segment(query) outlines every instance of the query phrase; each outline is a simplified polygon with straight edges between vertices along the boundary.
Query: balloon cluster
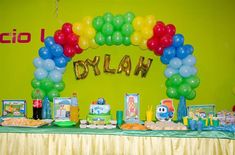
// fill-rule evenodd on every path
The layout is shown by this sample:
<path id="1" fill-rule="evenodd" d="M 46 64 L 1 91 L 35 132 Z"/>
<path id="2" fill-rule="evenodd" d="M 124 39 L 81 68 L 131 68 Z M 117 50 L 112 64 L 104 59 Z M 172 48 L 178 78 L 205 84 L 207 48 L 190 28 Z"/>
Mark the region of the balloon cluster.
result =
<path id="1" fill-rule="evenodd" d="M 131 36 L 131 43 L 138 46 L 142 49 L 147 49 L 147 40 L 152 37 L 153 33 L 153 26 L 155 25 L 155 21 L 156 21 L 154 16 L 150 15 L 145 17 L 138 16 L 133 20 L 133 24 L 132 22 L 135 31 L 134 32 Z"/>
<path id="2" fill-rule="evenodd" d="M 73 24 L 73 31 L 76 35 L 80 36 L 79 41 L 79 46 L 84 50 L 90 47 L 91 48 L 97 48 L 98 46 L 95 41 L 94 39 L 96 32 L 92 25 L 92 17 L 88 16 L 83 18 L 82 22 L 79 23 L 79 22 Z"/>
<path id="3" fill-rule="evenodd" d="M 166 82 L 167 90 L 167 95 L 172 98 L 177 98 L 177 99 L 181 96 L 183 96 L 190 100 L 195 98 L 196 97 L 196 93 L 194 89 L 199 86 L 200 81 L 198 77 L 196 75 L 197 71 L 195 67 L 196 59 L 192 54 L 193 54 L 194 48 L 190 45 L 184 45 L 184 38 L 182 34 L 175 34 L 173 37 L 172 43 L 170 47 L 165 48 L 163 54 L 160 59 L 163 64 L 167 64 L 167 67 L 164 73 L 167 78 L 168 78 Z"/>
<path id="4" fill-rule="evenodd" d="M 129 12 L 123 15 L 117 15 L 115 16 L 111 13 L 106 13 L 102 16 L 95 17 L 92 23 L 92 24 L 96 31 L 95 40 L 98 45 L 103 45 L 105 44 L 109 46 L 114 45 L 119 45 L 123 44 L 127 46 L 131 44 L 130 37 L 130 36 L 133 32 L 133 28 L 132 24 L 131 24 L 134 18 L 135 17 L 133 13 Z"/>
<path id="5" fill-rule="evenodd" d="M 93 18 L 89 16 L 83 18 L 82 22 L 78 22 L 73 24 L 68 23 L 64 23 L 61 28 L 54 33 L 54 37 L 47 37 L 44 42 L 45 46 L 39 49 L 39 57 L 34 59 L 33 63 L 36 68 L 34 75 L 35 76 L 31 83 L 31 84 L 34 89 L 32 92 L 32 98 L 35 99 L 39 97 L 44 99 L 44 96 L 48 96 L 50 101 L 52 101 L 54 96 L 58 98 L 60 91 L 64 90 L 65 84 L 62 80 L 62 76 L 65 71 L 65 68 L 67 64 L 75 54 L 80 54 L 84 50 L 90 48 L 95 48 L 102 45 L 120 45 L 122 44 L 128 46 L 132 44 L 138 46 L 142 49 L 148 49 L 152 51 L 157 55 L 161 56 L 160 59 L 162 63 L 168 65 L 164 73 L 167 78 L 166 82 L 167 90 L 167 96 L 171 98 L 179 99 L 180 96 L 183 96 L 190 100 L 195 98 L 196 94 L 194 89 L 199 86 L 200 80 L 196 75 L 197 71 L 195 67 L 196 60 L 193 55 L 194 48 L 190 45 L 184 45 L 184 38 L 182 34 L 176 34 L 176 29 L 174 25 L 170 24 L 166 25 L 160 21 L 156 22 L 155 17 L 151 15 L 143 17 L 139 16 L 135 17 L 134 13 L 128 12 L 123 15 L 114 15 L 111 13 L 106 13 L 102 16 L 98 16 Z"/>
<path id="6" fill-rule="evenodd" d="M 154 35 L 147 41 L 147 45 L 150 50 L 155 51 L 153 52 L 157 55 L 161 55 L 163 54 L 163 50 L 167 47 L 169 47 L 172 43 L 173 37 L 175 34 L 176 30 L 175 26 L 171 24 L 165 25 L 162 21 L 158 21 L 155 25 L 153 29 L 153 33 Z"/>

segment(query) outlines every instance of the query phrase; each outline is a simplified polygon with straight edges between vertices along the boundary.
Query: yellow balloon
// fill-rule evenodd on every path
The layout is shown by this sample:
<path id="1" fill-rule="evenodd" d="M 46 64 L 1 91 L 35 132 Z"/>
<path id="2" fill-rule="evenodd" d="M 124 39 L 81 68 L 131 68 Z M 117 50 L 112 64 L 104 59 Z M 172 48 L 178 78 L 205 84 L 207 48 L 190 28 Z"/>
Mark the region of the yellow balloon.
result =
<path id="1" fill-rule="evenodd" d="M 143 39 L 145 40 L 142 40 L 140 44 L 140 48 L 144 50 L 148 49 L 147 46 L 147 39 Z"/>
<path id="2" fill-rule="evenodd" d="M 144 24 L 144 18 L 139 16 L 137 16 L 133 21 L 133 26 L 136 31 L 140 31 L 142 27 Z"/>
<path id="3" fill-rule="evenodd" d="M 84 17 L 82 21 L 84 25 L 91 26 L 92 24 L 92 17 L 91 16 L 88 16 Z"/>
<path id="4" fill-rule="evenodd" d="M 156 21 L 155 16 L 151 15 L 149 15 L 145 17 L 145 22 L 146 26 L 150 26 L 152 29 L 153 27 L 156 23 Z"/>
<path id="5" fill-rule="evenodd" d="M 91 39 L 89 43 L 90 47 L 93 48 L 98 48 L 99 46 L 100 45 L 96 44 L 95 39 Z"/>
<path id="6" fill-rule="evenodd" d="M 96 36 L 95 35 L 96 32 L 94 28 L 89 26 L 90 27 L 87 27 L 84 31 L 84 36 L 90 39 L 92 39 Z"/>
<path id="7" fill-rule="evenodd" d="M 73 26 L 73 32 L 78 35 L 81 36 L 84 34 L 82 33 L 84 28 L 82 27 L 84 27 L 83 24 L 79 23 L 74 23 Z"/>
<path id="8" fill-rule="evenodd" d="M 142 27 L 141 32 L 142 37 L 145 39 L 150 39 L 153 35 L 153 30 L 148 27 L 144 26 L 146 27 Z"/>
<path id="9" fill-rule="evenodd" d="M 131 43 L 134 45 L 139 45 L 141 43 L 142 39 L 142 37 L 140 33 L 138 32 L 134 32 L 131 36 Z"/>
<path id="10" fill-rule="evenodd" d="M 82 48 L 84 50 L 88 48 L 89 46 L 89 40 L 88 39 L 84 37 L 80 37 L 79 40 L 78 45 L 79 43 L 80 48 Z"/>

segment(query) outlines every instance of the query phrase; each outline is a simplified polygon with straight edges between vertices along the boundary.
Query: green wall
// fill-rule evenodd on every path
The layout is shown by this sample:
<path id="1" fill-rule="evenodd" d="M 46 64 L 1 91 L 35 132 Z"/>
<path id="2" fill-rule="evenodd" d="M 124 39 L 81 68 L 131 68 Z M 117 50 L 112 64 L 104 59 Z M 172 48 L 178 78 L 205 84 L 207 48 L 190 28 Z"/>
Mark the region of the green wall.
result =
<path id="1" fill-rule="evenodd" d="M 35 69 L 32 63 L 33 59 L 38 56 L 38 49 L 44 45 L 40 41 L 40 28 L 46 29 L 46 36 L 51 35 L 65 22 L 80 22 L 82 18 L 88 15 L 94 17 L 109 11 L 115 14 L 131 11 L 139 16 L 154 15 L 157 20 L 161 20 L 167 23 L 171 23 L 175 25 L 178 33 L 182 33 L 185 38 L 185 42 L 193 45 L 195 49 L 194 54 L 197 59 L 196 65 L 201 82 L 200 86 L 196 89 L 197 93 L 197 97 L 192 101 L 187 101 L 187 105 L 196 104 L 216 104 L 217 110 L 225 109 L 230 110 L 235 103 L 235 97 L 232 90 L 235 86 L 235 76 L 234 72 L 235 62 L 235 34 L 234 30 L 235 24 L 235 1 L 231 0 L 227 0 L 221 1 L 217 0 L 211 1 L 199 0 L 195 1 L 177 0 L 173 1 L 147 0 L 91 0 L 84 1 L 78 0 L 60 0 L 58 4 L 58 17 L 55 12 L 56 9 L 55 0 L 1 0 L 0 5 L 0 33 L 7 32 L 12 33 L 13 29 L 16 28 L 16 33 L 25 32 L 31 32 L 31 42 L 27 44 L 0 44 L 0 100 L 5 99 L 27 99 L 27 104 L 28 116 L 31 117 L 32 112 L 32 101 L 30 96 L 32 90 L 30 82 L 34 76 L 33 73 Z M 99 97 L 104 97 L 109 104 L 111 104 L 113 117 L 115 114 L 115 110 L 124 108 L 124 93 L 139 93 L 141 100 L 141 118 L 145 119 L 145 111 L 148 105 L 155 105 L 159 104 L 160 100 L 166 98 L 165 78 L 163 73 L 166 65 L 161 64 L 160 59 L 151 52 L 142 50 L 134 46 L 127 47 L 123 46 L 114 46 L 110 47 L 104 46 L 94 50 L 90 49 L 80 55 L 76 55 L 72 60 L 84 60 L 87 58 L 93 59 L 94 56 L 101 56 L 101 61 L 99 66 L 102 72 L 103 60 L 105 54 L 111 54 L 111 66 L 117 69 L 117 66 L 124 55 L 130 55 L 132 62 L 132 71 L 129 77 L 123 74 L 116 74 L 112 75 L 103 73 L 99 76 L 95 76 L 91 70 L 86 79 L 77 81 L 74 75 L 72 62 L 69 64 L 63 78 L 66 84 L 66 88 L 61 94 L 61 96 L 71 96 L 72 92 L 77 92 L 79 97 L 80 112 L 81 118 L 84 118 L 88 112 L 89 104 Z M 153 62 L 146 78 L 133 75 L 133 71 L 140 55 L 146 58 L 152 58 Z M 178 101 L 174 99 L 175 107 L 177 106 Z"/>

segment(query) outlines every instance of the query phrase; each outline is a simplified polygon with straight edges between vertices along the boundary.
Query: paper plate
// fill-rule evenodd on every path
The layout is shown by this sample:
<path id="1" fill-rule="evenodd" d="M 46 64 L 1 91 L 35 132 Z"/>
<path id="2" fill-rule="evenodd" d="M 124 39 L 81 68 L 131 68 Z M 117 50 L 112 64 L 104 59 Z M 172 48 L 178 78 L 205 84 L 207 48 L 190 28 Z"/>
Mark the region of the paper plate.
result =
<path id="1" fill-rule="evenodd" d="M 76 125 L 76 123 L 71 121 L 62 121 L 58 122 L 54 122 L 55 125 L 62 127 L 68 127 Z"/>

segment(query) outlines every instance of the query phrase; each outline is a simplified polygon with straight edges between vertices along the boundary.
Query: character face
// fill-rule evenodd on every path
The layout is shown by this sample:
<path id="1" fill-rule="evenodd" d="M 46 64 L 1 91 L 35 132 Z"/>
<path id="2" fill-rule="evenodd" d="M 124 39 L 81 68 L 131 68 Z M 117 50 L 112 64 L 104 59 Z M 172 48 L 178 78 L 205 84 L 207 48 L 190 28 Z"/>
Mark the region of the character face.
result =
<path id="1" fill-rule="evenodd" d="M 163 105 L 161 105 L 157 107 L 156 111 L 156 115 L 157 119 L 161 121 L 162 120 L 170 119 L 169 118 L 169 114 L 168 107 Z"/>
<path id="2" fill-rule="evenodd" d="M 161 114 L 164 113 L 168 113 L 168 108 L 165 106 L 159 106 L 157 109 L 157 113 Z"/>

